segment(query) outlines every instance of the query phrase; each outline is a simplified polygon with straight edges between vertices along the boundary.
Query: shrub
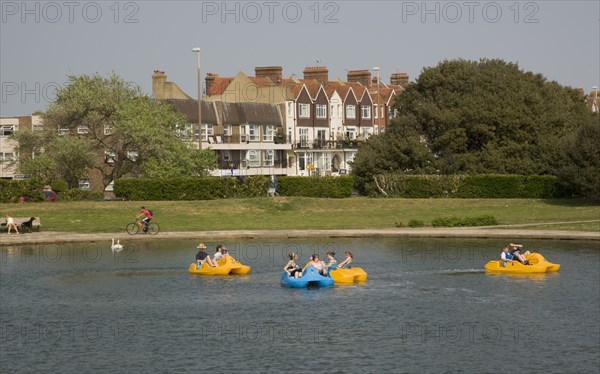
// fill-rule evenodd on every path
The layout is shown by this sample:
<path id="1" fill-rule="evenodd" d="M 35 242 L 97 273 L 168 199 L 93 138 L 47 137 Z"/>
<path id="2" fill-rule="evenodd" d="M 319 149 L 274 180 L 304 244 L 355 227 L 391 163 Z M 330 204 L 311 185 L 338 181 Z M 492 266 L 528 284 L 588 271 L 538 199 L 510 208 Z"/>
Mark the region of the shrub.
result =
<path id="1" fill-rule="evenodd" d="M 115 197 L 131 200 L 153 200 L 158 201 L 163 200 L 209 200 L 226 198 L 266 196 L 270 179 L 265 176 L 252 176 L 250 177 L 228 178 L 209 177 L 205 178 L 183 178 L 161 179 L 156 178 L 136 179 L 119 179 L 115 181 L 114 188 Z"/>
<path id="2" fill-rule="evenodd" d="M 409 175 L 397 173 L 389 173 L 375 176 L 369 187 L 364 190 L 370 191 L 372 196 L 380 196 L 414 198 L 432 198 L 447 197 L 470 198 L 557 198 L 567 196 L 565 189 L 561 188 L 556 177 L 551 176 L 491 175 L 475 175 L 471 176 L 457 175 Z"/>
<path id="3" fill-rule="evenodd" d="M 339 198 L 350 197 L 352 193 L 353 178 L 349 176 L 331 177 L 332 176 L 318 177 L 293 177 L 283 176 L 278 178 L 278 184 L 277 191 L 280 195 L 287 196 L 297 196 L 327 198 Z"/>
<path id="4" fill-rule="evenodd" d="M 413 219 L 408 222 L 408 226 L 414 228 L 420 227 L 424 227 L 425 225 L 424 221 Z"/>
<path id="5" fill-rule="evenodd" d="M 487 215 L 475 217 L 465 217 L 461 218 L 457 217 L 438 217 L 432 220 L 432 227 L 463 227 L 484 226 L 495 225 L 498 223 L 494 216 Z"/>
<path id="6" fill-rule="evenodd" d="M 7 203 L 14 203 L 18 202 L 20 197 L 24 197 L 28 201 L 43 201 L 42 189 L 40 184 L 37 179 L 33 178 L 28 180 L 10 180 L 0 179 L 0 202 Z"/>
<path id="7" fill-rule="evenodd" d="M 62 192 L 59 196 L 59 200 L 68 201 L 94 201 L 103 199 L 103 191 L 92 191 L 76 189 L 75 188 Z"/>

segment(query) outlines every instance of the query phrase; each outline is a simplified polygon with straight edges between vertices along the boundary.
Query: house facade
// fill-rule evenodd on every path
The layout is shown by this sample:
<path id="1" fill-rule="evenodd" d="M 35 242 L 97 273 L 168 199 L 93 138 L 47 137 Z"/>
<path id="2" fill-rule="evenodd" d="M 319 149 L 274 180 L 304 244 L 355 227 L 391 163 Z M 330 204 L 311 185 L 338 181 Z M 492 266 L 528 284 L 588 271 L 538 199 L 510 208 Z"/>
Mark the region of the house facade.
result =
<path id="1" fill-rule="evenodd" d="M 349 70 L 346 82 L 339 80 L 329 81 L 327 66 L 305 67 L 302 79 L 293 75 L 287 78 L 283 78 L 283 69 L 278 66 L 255 67 L 255 76 L 251 77 L 241 72 L 234 77 L 222 77 L 210 72 L 205 78 L 206 94 L 202 101 L 202 113 L 213 111 L 216 115 L 206 117 L 202 114 L 202 124 L 198 126 L 197 101 L 189 99 L 181 101 L 179 91 L 171 86 L 175 83 L 167 82 L 163 71 L 153 75 L 153 98 L 177 101 L 175 109 L 187 115 L 191 127 L 202 137 L 202 148 L 209 148 L 217 153 L 218 167 L 212 174 L 216 176 L 239 175 L 289 175 L 293 176 L 324 175 L 336 175 L 348 173 L 360 143 L 378 132 L 378 128 L 388 124 L 388 107 L 401 89 L 399 85 L 389 85 L 374 91 L 369 70 Z M 385 120 L 376 121 L 374 99 L 381 100 L 380 110 Z M 164 95 L 170 91 L 179 93 L 176 99 Z M 204 109 L 208 103 L 214 103 L 214 109 Z M 169 85 L 168 89 L 159 88 L 161 83 Z M 199 135 L 191 141 L 199 141 Z"/>
<path id="2" fill-rule="evenodd" d="M 15 167 L 14 162 L 19 155 L 16 148 L 17 144 L 10 137 L 13 133 L 22 130 L 42 130 L 43 126 L 42 117 L 35 115 L 31 116 L 21 116 L 0 118 L 0 178 L 5 179 L 23 179 L 26 177 L 18 173 Z"/>

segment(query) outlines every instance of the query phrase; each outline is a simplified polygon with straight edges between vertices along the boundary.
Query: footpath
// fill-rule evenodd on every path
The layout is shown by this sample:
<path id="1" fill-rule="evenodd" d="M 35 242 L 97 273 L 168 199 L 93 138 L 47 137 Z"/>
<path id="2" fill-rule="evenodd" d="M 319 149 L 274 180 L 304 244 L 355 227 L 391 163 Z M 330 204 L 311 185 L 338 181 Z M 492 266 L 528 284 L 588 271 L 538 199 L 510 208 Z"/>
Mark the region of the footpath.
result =
<path id="1" fill-rule="evenodd" d="M 173 232 L 161 232 L 156 235 L 129 235 L 125 232 L 113 233 L 76 233 L 47 231 L 19 234 L 0 234 L 0 246 L 9 245 L 44 243 L 55 243 L 88 242 L 119 240 L 183 240 L 206 241 L 246 239 L 275 239 L 282 240 L 300 238 L 312 239 L 316 238 L 391 237 L 422 238 L 491 238 L 512 240 L 521 239 L 581 240 L 600 241 L 600 232 L 586 232 L 576 231 L 525 229 L 521 227 L 532 225 L 526 225 L 455 228 L 396 228 L 374 229 L 324 230 L 239 230 L 217 231 Z"/>

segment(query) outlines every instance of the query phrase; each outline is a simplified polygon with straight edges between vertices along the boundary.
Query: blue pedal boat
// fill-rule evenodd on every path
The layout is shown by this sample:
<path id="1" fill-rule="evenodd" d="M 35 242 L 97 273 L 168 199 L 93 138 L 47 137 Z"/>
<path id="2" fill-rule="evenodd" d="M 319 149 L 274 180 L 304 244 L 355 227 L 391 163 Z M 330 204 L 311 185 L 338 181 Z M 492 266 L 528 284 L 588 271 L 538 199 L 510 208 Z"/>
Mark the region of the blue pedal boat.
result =
<path id="1" fill-rule="evenodd" d="M 286 272 L 282 272 L 281 277 L 281 285 L 286 287 L 295 288 L 304 288 L 310 286 L 329 287 L 334 285 L 334 280 L 331 275 L 323 276 L 311 265 L 306 268 L 301 278 L 290 277 Z"/>

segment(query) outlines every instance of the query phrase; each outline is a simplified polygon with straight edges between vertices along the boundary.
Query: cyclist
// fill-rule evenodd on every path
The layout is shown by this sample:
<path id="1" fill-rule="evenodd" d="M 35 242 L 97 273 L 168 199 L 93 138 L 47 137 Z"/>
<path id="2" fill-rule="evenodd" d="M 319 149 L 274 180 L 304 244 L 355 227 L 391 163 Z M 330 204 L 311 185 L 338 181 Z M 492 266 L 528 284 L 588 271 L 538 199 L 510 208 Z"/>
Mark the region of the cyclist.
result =
<path id="1" fill-rule="evenodd" d="M 149 224 L 151 219 L 153 218 L 152 212 L 147 209 L 143 206 L 142 205 L 140 212 L 135 218 L 138 224 L 145 234 L 146 233 L 147 233 Z M 139 219 L 142 218 L 141 220 Z"/>

